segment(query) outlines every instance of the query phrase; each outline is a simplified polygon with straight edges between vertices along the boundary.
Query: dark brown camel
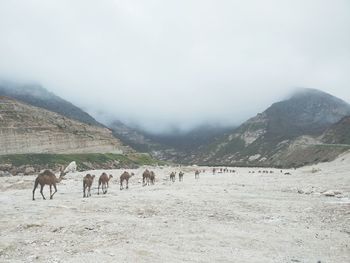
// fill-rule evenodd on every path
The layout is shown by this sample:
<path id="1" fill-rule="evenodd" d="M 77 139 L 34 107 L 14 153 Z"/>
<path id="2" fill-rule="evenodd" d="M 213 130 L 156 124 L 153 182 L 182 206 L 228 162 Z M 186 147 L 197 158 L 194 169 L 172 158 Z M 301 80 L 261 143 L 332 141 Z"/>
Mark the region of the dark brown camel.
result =
<path id="1" fill-rule="evenodd" d="M 109 186 L 109 180 L 114 177 L 111 175 L 108 176 L 106 173 L 101 173 L 103 174 L 99 177 L 98 190 L 98 194 L 99 196 L 99 191 L 101 184 L 102 186 L 102 190 L 103 194 L 106 194 Z"/>
<path id="2" fill-rule="evenodd" d="M 34 188 L 32 194 L 32 200 L 35 200 L 34 195 L 35 195 L 35 191 L 38 185 L 40 184 L 41 187 L 40 192 L 44 200 L 46 200 L 45 196 L 43 194 L 43 189 L 45 185 L 49 185 L 50 187 L 50 199 L 53 199 L 54 194 L 58 191 L 57 190 L 56 184 L 60 182 L 62 180 L 66 173 L 65 173 L 61 170 L 59 178 L 57 178 L 53 172 L 49 170 L 46 170 L 39 174 L 35 180 Z M 52 185 L 54 188 L 54 193 L 52 193 Z"/>
<path id="3" fill-rule="evenodd" d="M 148 185 L 149 185 L 150 181 L 150 175 L 151 177 L 150 172 L 147 168 L 143 173 L 143 186 Z"/>
<path id="4" fill-rule="evenodd" d="M 128 189 L 128 184 L 129 180 L 133 175 L 134 177 L 134 173 L 129 174 L 129 173 L 125 171 L 120 177 L 120 190 L 123 190 L 123 182 L 126 181 L 126 189 Z"/>
<path id="5" fill-rule="evenodd" d="M 155 174 L 152 170 L 150 173 L 150 182 L 153 186 L 155 182 Z"/>
<path id="6" fill-rule="evenodd" d="M 170 181 L 175 182 L 175 174 L 176 176 L 175 172 L 171 172 L 170 177 Z"/>
<path id="7" fill-rule="evenodd" d="M 87 174 L 83 179 L 83 197 L 87 197 L 91 196 L 91 188 L 93 181 L 95 177 L 95 175 L 93 175 Z M 86 195 L 86 189 L 88 190 Z"/>
<path id="8" fill-rule="evenodd" d="M 179 173 L 179 181 L 183 181 L 183 176 L 184 174 L 181 170 Z"/>
<path id="9" fill-rule="evenodd" d="M 199 176 L 200 172 L 201 171 L 197 170 L 195 172 L 195 179 L 199 179 Z"/>

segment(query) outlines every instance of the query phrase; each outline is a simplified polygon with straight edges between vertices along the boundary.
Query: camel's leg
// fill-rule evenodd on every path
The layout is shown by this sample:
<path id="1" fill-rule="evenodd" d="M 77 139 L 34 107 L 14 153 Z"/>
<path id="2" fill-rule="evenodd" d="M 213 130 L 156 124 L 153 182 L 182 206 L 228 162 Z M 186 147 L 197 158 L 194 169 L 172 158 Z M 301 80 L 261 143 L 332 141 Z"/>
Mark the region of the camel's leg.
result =
<path id="1" fill-rule="evenodd" d="M 126 189 L 128 189 L 128 178 L 126 181 Z"/>
<path id="2" fill-rule="evenodd" d="M 41 185 L 41 187 L 40 192 L 44 200 L 46 200 L 45 196 L 43 195 L 43 191 L 44 185 Z"/>
<path id="3" fill-rule="evenodd" d="M 85 191 L 86 191 L 85 181 L 84 183 L 83 181 L 83 198 L 86 197 Z"/>
<path id="4" fill-rule="evenodd" d="M 34 201 L 35 200 L 34 195 L 35 195 L 35 191 L 39 183 L 39 181 L 37 180 L 35 180 L 34 188 L 33 189 L 33 193 L 32 200 Z"/>
<path id="5" fill-rule="evenodd" d="M 101 183 L 99 181 L 98 188 L 98 194 L 99 196 L 99 191 Z"/>
<path id="6" fill-rule="evenodd" d="M 54 192 L 50 197 L 50 199 L 53 199 L 54 194 L 58 191 L 57 190 L 56 184 L 53 184 L 55 191 Z"/>
<path id="7" fill-rule="evenodd" d="M 120 183 L 120 190 L 123 190 L 123 180 L 121 180 Z"/>
<path id="8" fill-rule="evenodd" d="M 52 196 L 52 185 L 51 184 L 49 185 L 50 189 L 50 199 L 53 199 L 51 198 Z"/>

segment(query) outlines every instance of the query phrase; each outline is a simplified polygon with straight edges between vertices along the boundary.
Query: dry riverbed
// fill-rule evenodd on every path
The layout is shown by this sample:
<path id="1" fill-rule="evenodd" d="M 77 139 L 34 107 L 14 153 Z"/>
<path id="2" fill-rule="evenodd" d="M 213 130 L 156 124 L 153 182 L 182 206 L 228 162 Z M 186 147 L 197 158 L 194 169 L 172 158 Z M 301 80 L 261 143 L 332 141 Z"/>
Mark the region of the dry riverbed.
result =
<path id="1" fill-rule="evenodd" d="M 316 262 L 350 262 L 350 154 L 341 157 L 333 162 L 292 170 L 284 170 L 257 168 L 235 168 L 236 173 L 219 173 L 213 175 L 210 168 L 205 168 L 207 172 L 200 174 L 200 180 L 194 180 L 194 167 L 181 168 L 185 173 L 183 182 L 170 182 L 168 178 L 171 171 L 180 171 L 179 167 L 152 168 L 156 174 L 156 185 L 143 187 L 141 183 L 143 169 L 131 170 L 136 174 L 129 183 L 129 190 L 119 191 L 118 179 L 123 170 L 106 171 L 114 176 L 107 195 L 97 195 L 97 179 L 93 185 L 91 198 L 82 198 L 82 178 L 86 173 L 69 174 L 58 186 L 58 191 L 52 200 L 42 200 L 38 188 L 36 194 L 36 202 L 30 199 L 35 176 L 0 178 L 0 262 Z M 44 192 L 49 198 L 49 189 L 46 185 Z M 259 170 L 273 171 L 273 173 L 258 173 Z M 103 171 L 89 171 L 97 176 Z M 288 171 L 292 175 L 284 175 Z"/>

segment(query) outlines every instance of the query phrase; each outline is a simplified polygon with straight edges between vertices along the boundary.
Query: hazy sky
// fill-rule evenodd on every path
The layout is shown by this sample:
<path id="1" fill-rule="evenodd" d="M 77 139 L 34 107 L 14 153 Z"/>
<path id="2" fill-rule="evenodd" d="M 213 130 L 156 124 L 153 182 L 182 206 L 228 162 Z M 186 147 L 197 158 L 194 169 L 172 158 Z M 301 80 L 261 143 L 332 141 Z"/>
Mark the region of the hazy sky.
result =
<path id="1" fill-rule="evenodd" d="M 283 98 L 293 87 L 307 87 L 321 89 L 350 102 L 350 0 L 292 0 L 288 1 L 278 0 L 226 0 L 171 0 L 127 0 L 123 1 L 113 0 L 98 1 L 78 0 L 0 0 L 0 78 L 18 81 L 35 81 L 62 97 L 82 107 L 98 118 L 114 117 L 123 121 L 139 124 L 151 130 L 161 130 L 171 126 L 186 129 L 203 122 L 234 124 L 254 115 L 274 102 Z"/>

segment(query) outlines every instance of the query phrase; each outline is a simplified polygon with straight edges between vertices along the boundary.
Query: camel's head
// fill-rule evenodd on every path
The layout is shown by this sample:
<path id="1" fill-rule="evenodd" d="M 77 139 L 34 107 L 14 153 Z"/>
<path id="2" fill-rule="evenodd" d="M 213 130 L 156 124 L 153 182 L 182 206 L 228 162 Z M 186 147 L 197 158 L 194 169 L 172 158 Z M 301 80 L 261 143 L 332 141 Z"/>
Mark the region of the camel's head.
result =
<path id="1" fill-rule="evenodd" d="M 132 171 L 130 175 L 131 177 L 135 175 Z"/>
<path id="2" fill-rule="evenodd" d="M 109 178 L 109 179 L 113 178 L 113 177 L 110 173 Z"/>
<path id="3" fill-rule="evenodd" d="M 96 178 L 95 177 L 95 175 L 92 175 L 92 179 Z"/>

